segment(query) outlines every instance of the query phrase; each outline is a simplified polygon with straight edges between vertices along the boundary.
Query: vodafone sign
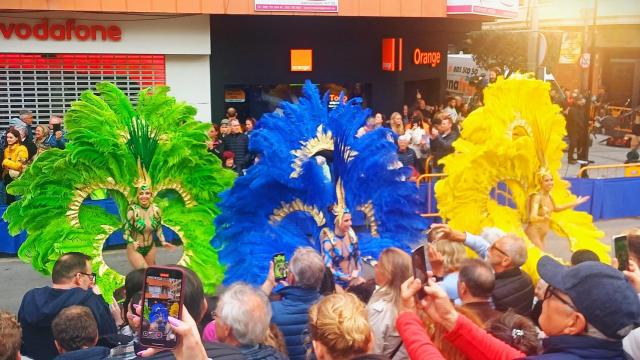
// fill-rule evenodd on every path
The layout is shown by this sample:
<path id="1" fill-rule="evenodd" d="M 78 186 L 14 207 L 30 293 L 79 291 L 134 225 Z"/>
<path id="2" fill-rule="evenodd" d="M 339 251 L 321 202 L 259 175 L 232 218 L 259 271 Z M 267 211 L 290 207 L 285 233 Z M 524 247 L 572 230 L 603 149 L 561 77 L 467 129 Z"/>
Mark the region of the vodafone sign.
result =
<path id="1" fill-rule="evenodd" d="M 32 38 L 43 41 L 51 40 L 58 41 L 68 41 L 72 40 L 87 41 L 110 41 L 117 42 L 121 40 L 122 36 L 122 31 L 120 27 L 115 25 L 90 25 L 76 24 L 75 19 L 69 19 L 61 23 L 50 23 L 48 19 L 43 19 L 33 25 L 25 23 L 8 23 L 0 22 L 0 32 L 3 38 L 7 40 L 14 38 L 25 40 Z"/>

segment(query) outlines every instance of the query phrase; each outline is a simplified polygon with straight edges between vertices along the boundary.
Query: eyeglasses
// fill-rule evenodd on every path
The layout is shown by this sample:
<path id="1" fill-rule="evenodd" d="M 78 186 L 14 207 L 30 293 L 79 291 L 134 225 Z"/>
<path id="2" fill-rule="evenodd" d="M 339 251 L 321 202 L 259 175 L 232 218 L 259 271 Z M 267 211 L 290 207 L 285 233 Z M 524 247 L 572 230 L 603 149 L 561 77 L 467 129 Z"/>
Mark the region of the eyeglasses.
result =
<path id="1" fill-rule="evenodd" d="M 492 243 L 489 248 L 492 249 L 494 249 L 506 257 L 510 257 L 507 253 L 495 245 L 495 243 Z"/>
<path id="2" fill-rule="evenodd" d="M 78 272 L 78 274 L 84 275 L 90 277 L 92 282 L 94 282 L 95 284 L 96 278 L 96 274 L 94 273 L 90 273 Z"/>
<path id="3" fill-rule="evenodd" d="M 579 312 L 579 310 L 572 304 L 568 301 L 559 296 L 555 291 L 556 290 L 553 286 L 548 286 L 545 292 L 543 300 L 546 300 L 553 296 L 559 300 L 564 304 L 568 306 L 572 309 L 577 312 Z"/>

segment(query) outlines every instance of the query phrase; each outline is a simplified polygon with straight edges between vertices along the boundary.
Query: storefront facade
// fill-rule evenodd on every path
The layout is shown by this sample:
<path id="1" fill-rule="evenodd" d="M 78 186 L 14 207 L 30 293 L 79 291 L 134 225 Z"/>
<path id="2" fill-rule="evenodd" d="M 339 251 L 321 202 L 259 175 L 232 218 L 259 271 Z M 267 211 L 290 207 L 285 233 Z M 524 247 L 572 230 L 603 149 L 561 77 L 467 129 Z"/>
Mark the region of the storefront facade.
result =
<path id="1" fill-rule="evenodd" d="M 447 47 L 451 38 L 479 28 L 479 22 L 441 18 L 392 18 L 297 16 L 259 17 L 253 16 L 215 16 L 211 17 L 211 38 L 212 56 L 211 67 L 212 99 L 215 121 L 219 121 L 228 107 L 232 106 L 239 110 L 241 117 L 248 116 L 259 117 L 262 113 L 274 110 L 280 98 L 294 100 L 300 93 L 300 85 L 308 79 L 319 85 L 322 91 L 329 90 L 330 100 L 337 101 L 341 90 L 347 98 L 358 96 L 363 98 L 365 105 L 388 116 L 393 111 L 401 112 L 403 104 L 414 105 L 417 91 L 431 104 L 440 103 L 445 95 Z"/>
<path id="2" fill-rule="evenodd" d="M 102 81 L 115 82 L 129 96 L 134 99 L 141 88 L 156 85 L 169 85 L 173 96 L 182 101 L 187 101 L 198 109 L 197 120 L 209 122 L 211 118 L 210 83 L 210 15 L 128 15 L 100 13 L 32 11 L 0 13 L 0 128 L 6 127 L 10 118 L 17 116 L 21 109 L 33 111 L 36 123 L 47 122 L 50 115 L 64 113 L 81 92 L 95 87 L 95 83 Z"/>

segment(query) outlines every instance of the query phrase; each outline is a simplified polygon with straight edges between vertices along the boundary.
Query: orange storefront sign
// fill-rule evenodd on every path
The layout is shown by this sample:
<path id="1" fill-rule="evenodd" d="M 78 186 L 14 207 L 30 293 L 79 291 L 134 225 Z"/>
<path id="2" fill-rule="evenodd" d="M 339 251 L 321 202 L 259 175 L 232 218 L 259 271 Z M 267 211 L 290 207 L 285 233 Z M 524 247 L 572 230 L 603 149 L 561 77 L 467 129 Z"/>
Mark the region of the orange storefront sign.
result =
<path id="1" fill-rule="evenodd" d="M 416 65 L 427 65 L 433 67 L 435 67 L 440 64 L 442 56 L 440 52 L 436 51 L 424 51 L 419 48 L 415 48 L 413 55 L 413 63 Z"/>
<path id="2" fill-rule="evenodd" d="M 290 57 L 291 59 L 290 71 L 295 72 L 309 72 L 313 70 L 312 49 L 291 49 Z"/>

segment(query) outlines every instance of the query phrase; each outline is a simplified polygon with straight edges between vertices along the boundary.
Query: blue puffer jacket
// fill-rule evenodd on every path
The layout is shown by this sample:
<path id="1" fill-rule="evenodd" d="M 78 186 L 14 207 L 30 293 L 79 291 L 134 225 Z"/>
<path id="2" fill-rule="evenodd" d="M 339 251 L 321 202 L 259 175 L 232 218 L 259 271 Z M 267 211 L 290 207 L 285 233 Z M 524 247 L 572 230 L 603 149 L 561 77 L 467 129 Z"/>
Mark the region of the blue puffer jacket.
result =
<path id="1" fill-rule="evenodd" d="M 304 341 L 307 334 L 308 311 L 312 304 L 319 300 L 320 296 L 318 290 L 293 286 L 281 288 L 277 293 L 282 296 L 282 300 L 271 303 L 273 315 L 272 322 L 277 325 L 284 335 L 289 358 L 293 360 L 304 360 L 306 352 L 304 345 Z"/>
<path id="2" fill-rule="evenodd" d="M 541 355 L 527 357 L 526 359 L 547 360 L 583 360 L 587 359 L 600 360 L 626 360 L 621 341 L 611 341 L 585 336 L 576 336 L 562 335 L 560 336 L 554 336 L 543 339 L 543 354 Z"/>

